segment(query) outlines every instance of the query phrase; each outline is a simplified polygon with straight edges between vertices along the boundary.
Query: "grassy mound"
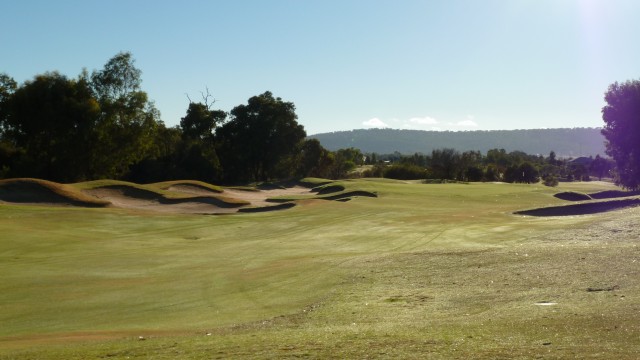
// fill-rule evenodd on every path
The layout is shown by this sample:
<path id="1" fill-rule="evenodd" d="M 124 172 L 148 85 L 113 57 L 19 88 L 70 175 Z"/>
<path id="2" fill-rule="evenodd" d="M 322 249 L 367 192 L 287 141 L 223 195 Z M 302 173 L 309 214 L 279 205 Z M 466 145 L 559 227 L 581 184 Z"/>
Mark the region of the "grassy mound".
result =
<path id="1" fill-rule="evenodd" d="M 640 191 L 632 191 L 610 190 L 605 190 L 607 191 L 602 191 L 590 194 L 590 197 L 594 199 L 605 199 L 625 197 L 640 195 Z"/>
<path id="2" fill-rule="evenodd" d="M 332 180 L 320 178 L 314 178 L 310 177 L 308 178 L 304 178 L 299 181 L 299 185 L 307 187 L 312 188 L 331 183 L 333 182 Z"/>
<path id="3" fill-rule="evenodd" d="M 200 181 L 192 180 L 179 180 L 175 181 L 169 181 L 151 184 L 149 185 L 163 190 L 176 191 L 186 190 L 193 189 L 197 191 L 203 191 L 217 193 L 221 193 L 224 191 L 221 187 Z"/>
<path id="4" fill-rule="evenodd" d="M 89 207 L 104 207 L 110 205 L 110 202 L 102 200 L 96 198 L 85 194 L 71 186 L 39 179 L 23 178 L 0 180 L 0 200 L 13 203 L 34 203 L 66 205 Z"/>
<path id="5" fill-rule="evenodd" d="M 590 200 L 593 198 L 592 197 L 586 194 L 572 191 L 567 191 L 569 192 L 563 192 L 555 194 L 554 197 L 555 197 L 562 200 L 573 201 L 579 201 Z"/>
<path id="6" fill-rule="evenodd" d="M 323 197 L 319 197 L 319 199 L 328 200 L 341 200 L 353 197 L 378 197 L 376 193 L 367 191 L 357 190 L 353 190 L 355 191 L 348 191 L 341 193 L 329 196 Z"/>
<path id="7" fill-rule="evenodd" d="M 238 212 L 247 213 L 253 213 L 264 212 L 289 209 L 296 206 L 296 204 L 291 202 L 285 202 L 287 203 L 283 203 L 271 206 L 256 207 L 252 207 L 242 208 L 238 210 Z"/>
<path id="8" fill-rule="evenodd" d="M 614 200 L 606 201 L 590 202 L 584 203 L 561 206 L 554 206 L 514 212 L 514 214 L 540 217 L 557 216 L 570 216 L 594 214 L 616 210 L 640 205 L 640 199 L 634 199 Z"/>
<path id="9" fill-rule="evenodd" d="M 345 187 L 341 185 L 334 185 L 328 184 L 330 185 L 325 185 L 313 188 L 312 190 L 313 192 L 317 192 L 318 195 L 322 195 L 334 193 L 344 191 Z"/>

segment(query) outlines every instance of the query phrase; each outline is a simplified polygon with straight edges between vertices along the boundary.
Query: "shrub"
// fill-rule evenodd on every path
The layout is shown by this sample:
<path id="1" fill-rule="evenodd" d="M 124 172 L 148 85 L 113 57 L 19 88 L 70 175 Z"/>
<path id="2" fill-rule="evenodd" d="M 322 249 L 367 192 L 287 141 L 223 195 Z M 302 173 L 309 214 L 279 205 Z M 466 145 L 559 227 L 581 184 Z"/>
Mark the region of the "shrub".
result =
<path id="1" fill-rule="evenodd" d="M 397 164 L 391 166 L 384 169 L 384 177 L 387 178 L 403 180 L 410 180 L 425 179 L 427 174 L 425 169 L 419 166 L 408 164 Z"/>
<path id="2" fill-rule="evenodd" d="M 544 176 L 543 177 L 543 181 L 544 185 L 551 187 L 557 187 L 559 182 L 557 177 L 553 175 L 546 175 Z"/>
<path id="3" fill-rule="evenodd" d="M 373 166 L 373 167 L 362 172 L 362 177 L 379 178 L 384 177 L 385 165 L 377 164 Z"/>

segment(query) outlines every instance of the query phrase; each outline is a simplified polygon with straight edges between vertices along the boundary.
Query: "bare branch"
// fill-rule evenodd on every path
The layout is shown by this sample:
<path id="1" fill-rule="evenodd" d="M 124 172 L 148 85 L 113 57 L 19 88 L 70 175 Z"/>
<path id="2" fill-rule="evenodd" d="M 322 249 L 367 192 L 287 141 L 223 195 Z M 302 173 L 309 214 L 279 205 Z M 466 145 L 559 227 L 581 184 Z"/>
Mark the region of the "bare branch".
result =
<path id="1" fill-rule="evenodd" d="M 200 92 L 207 110 L 210 110 L 210 108 L 216 101 L 216 99 L 212 97 L 209 91 L 208 87 L 206 87 L 206 96 L 202 91 Z M 209 103 L 209 98 L 212 98 L 212 101 L 210 102 Z"/>

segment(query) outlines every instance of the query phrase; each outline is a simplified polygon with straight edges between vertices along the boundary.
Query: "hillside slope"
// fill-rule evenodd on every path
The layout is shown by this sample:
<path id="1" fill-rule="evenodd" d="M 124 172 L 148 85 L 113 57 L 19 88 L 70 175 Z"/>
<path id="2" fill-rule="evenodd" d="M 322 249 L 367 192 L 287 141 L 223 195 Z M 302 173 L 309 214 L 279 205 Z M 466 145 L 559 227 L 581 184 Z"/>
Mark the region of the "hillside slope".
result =
<path id="1" fill-rule="evenodd" d="M 308 137 L 318 139 L 324 148 L 334 151 L 341 148 L 355 147 L 366 153 L 390 154 L 397 151 L 403 154 L 423 153 L 428 155 L 433 149 L 448 148 L 453 148 L 460 151 L 473 150 L 479 150 L 484 153 L 488 150 L 496 148 L 511 151 L 519 150 L 531 154 L 548 154 L 553 150 L 559 157 L 571 157 L 605 155 L 604 138 L 598 128 L 578 128 L 568 129 L 499 130 L 485 131 L 446 132 L 411 130 L 383 129 L 367 129 L 316 134 Z"/>

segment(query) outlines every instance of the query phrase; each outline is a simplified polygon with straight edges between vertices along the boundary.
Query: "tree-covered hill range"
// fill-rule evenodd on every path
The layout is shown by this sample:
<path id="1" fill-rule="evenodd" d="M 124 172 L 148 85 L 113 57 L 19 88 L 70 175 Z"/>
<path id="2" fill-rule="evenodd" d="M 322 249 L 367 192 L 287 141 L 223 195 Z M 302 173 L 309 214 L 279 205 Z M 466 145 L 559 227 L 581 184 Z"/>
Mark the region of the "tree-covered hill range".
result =
<path id="1" fill-rule="evenodd" d="M 461 151 L 478 150 L 484 153 L 491 149 L 504 149 L 508 152 L 518 150 L 530 154 L 540 154 L 545 155 L 552 151 L 556 153 L 558 157 L 572 157 L 605 155 L 604 138 L 599 128 L 560 128 L 552 129 L 506 130 L 476 131 L 453 132 L 449 131 L 430 131 L 387 129 L 366 129 L 316 134 L 308 137 L 318 139 L 323 147 L 333 151 L 338 149 L 351 147 L 360 149 L 364 153 L 390 154 L 396 152 L 404 154 L 412 154 L 417 153 L 430 154 L 433 149 L 451 148 Z"/>

